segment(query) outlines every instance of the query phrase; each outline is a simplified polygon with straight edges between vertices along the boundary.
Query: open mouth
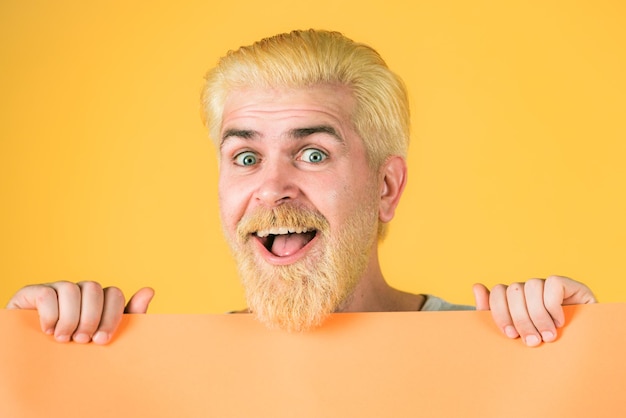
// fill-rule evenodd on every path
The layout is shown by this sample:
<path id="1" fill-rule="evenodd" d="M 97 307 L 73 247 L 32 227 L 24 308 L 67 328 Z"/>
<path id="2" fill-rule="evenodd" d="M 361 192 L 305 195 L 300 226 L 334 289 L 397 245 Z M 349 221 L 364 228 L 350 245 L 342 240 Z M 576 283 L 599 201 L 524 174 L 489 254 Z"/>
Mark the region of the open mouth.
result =
<path id="1" fill-rule="evenodd" d="M 272 228 L 268 230 L 257 231 L 254 235 L 258 238 L 267 250 L 276 256 L 281 257 L 285 257 L 294 254 L 307 245 L 317 234 L 317 230 L 304 228 L 292 228 L 283 227 L 279 228 Z"/>

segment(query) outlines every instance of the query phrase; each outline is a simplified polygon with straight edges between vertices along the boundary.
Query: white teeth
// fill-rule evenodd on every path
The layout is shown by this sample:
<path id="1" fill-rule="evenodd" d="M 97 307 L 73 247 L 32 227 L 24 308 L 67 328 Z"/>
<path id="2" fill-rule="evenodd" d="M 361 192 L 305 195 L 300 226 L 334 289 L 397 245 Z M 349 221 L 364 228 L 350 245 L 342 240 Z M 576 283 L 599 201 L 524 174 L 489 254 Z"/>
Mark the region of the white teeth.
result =
<path id="1" fill-rule="evenodd" d="M 266 237 L 269 235 L 284 235 L 290 233 L 303 233 L 308 232 L 308 228 L 298 227 L 279 227 L 277 228 L 273 228 L 266 230 L 261 230 L 256 232 L 256 235 L 261 238 Z"/>

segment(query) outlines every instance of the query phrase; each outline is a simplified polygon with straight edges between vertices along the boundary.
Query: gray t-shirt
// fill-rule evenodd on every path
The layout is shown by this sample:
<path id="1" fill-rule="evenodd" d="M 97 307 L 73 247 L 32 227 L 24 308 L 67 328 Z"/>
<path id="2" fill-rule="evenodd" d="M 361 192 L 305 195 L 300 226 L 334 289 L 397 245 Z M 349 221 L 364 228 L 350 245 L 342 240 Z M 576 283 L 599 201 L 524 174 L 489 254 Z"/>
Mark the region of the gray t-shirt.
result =
<path id="1" fill-rule="evenodd" d="M 452 304 L 440 298 L 430 295 L 423 295 L 427 298 L 420 311 L 454 311 L 471 310 L 475 310 L 475 307 L 467 305 L 460 305 Z"/>
<path id="2" fill-rule="evenodd" d="M 462 305 L 452 304 L 442 299 L 432 295 L 427 295 L 423 295 L 426 299 L 420 311 L 458 311 L 475 310 L 475 306 L 466 305 Z M 249 313 L 248 309 L 242 309 L 244 310 L 232 311 L 227 312 L 228 314 L 241 313 Z"/>

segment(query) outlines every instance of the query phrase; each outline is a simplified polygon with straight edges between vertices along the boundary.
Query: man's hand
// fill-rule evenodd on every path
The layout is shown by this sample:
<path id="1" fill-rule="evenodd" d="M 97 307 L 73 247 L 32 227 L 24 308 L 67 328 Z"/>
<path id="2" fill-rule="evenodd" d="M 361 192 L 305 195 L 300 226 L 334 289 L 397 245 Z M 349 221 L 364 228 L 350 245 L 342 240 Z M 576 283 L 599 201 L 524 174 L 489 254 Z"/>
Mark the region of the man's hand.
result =
<path id="1" fill-rule="evenodd" d="M 121 290 L 115 287 L 102 288 L 99 283 L 88 281 L 76 283 L 62 281 L 53 283 L 27 286 L 18 291 L 8 303 L 7 309 L 36 309 L 39 313 L 41 329 L 47 334 L 53 335 L 57 341 L 62 342 L 74 341 L 80 343 L 86 343 L 93 341 L 98 344 L 107 344 L 115 332 L 121 321 L 123 313 L 145 313 L 154 294 L 153 288 L 143 288 L 133 295 L 125 307 L 125 298 Z"/>
<path id="2" fill-rule="evenodd" d="M 483 284 L 475 284 L 473 289 L 477 310 L 491 310 L 494 320 L 503 333 L 510 338 L 521 337 L 527 346 L 536 346 L 543 342 L 553 342 L 557 336 L 557 329 L 564 325 L 564 314 L 562 305 L 597 303 L 591 290 L 583 284 L 568 278 L 559 276 L 551 276 L 546 279 L 535 279 L 522 283 L 514 283 L 508 286 L 502 284 L 496 285 L 490 292 Z"/>

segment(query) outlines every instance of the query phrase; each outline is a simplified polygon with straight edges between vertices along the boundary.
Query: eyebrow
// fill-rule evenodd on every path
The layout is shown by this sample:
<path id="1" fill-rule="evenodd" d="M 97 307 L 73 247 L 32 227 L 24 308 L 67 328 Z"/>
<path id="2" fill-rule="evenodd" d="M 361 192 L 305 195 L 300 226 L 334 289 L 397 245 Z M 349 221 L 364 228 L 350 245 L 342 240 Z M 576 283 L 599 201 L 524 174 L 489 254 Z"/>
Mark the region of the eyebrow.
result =
<path id="1" fill-rule="evenodd" d="M 301 139 L 317 133 L 324 133 L 329 135 L 336 139 L 339 142 L 343 144 L 344 140 L 334 127 L 327 125 L 315 125 L 315 126 L 292 129 L 288 131 L 287 136 L 294 139 Z M 253 130 L 243 129 L 227 129 L 222 136 L 221 146 L 228 138 L 235 137 L 248 140 L 253 139 L 260 136 L 259 132 Z"/>
<path id="2" fill-rule="evenodd" d="M 258 136 L 258 132 L 252 130 L 238 129 L 228 129 L 223 133 L 222 138 L 222 143 L 227 139 L 231 137 L 236 137 L 244 139 L 251 139 L 256 136 Z"/>
<path id="3" fill-rule="evenodd" d="M 339 142 L 343 142 L 343 138 L 341 136 L 332 126 L 326 125 L 318 125 L 316 126 L 293 129 L 289 131 L 289 136 L 295 139 L 299 139 L 304 138 L 317 133 L 324 133 L 329 135 L 333 137 L 339 141 Z"/>

